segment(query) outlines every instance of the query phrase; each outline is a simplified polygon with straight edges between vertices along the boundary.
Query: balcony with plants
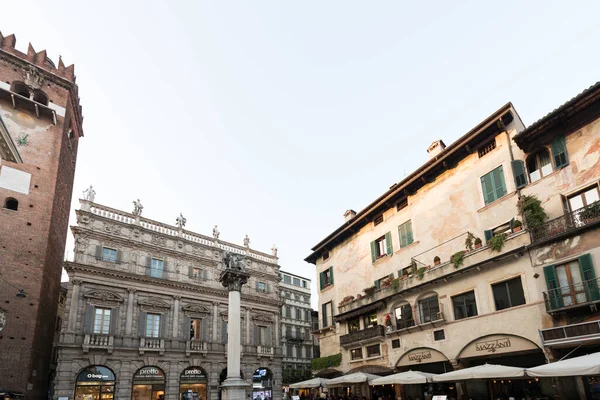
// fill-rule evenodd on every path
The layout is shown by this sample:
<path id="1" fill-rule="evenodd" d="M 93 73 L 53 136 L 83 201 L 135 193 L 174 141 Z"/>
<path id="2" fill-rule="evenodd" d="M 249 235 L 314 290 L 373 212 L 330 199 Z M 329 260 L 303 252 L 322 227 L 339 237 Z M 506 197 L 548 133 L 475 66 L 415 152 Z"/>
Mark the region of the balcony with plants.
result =
<path id="1" fill-rule="evenodd" d="M 593 203 L 553 219 L 546 221 L 547 216 L 543 210 L 537 212 L 532 219 L 532 223 L 527 223 L 531 232 L 532 244 L 538 245 L 563 238 L 583 231 L 600 224 L 600 202 L 597 201 Z M 534 205 L 534 207 L 541 208 L 541 205 Z"/>
<path id="2" fill-rule="evenodd" d="M 379 339 L 382 340 L 385 336 L 384 329 L 384 325 L 375 325 L 361 330 L 357 330 L 344 335 L 340 336 L 340 345 L 343 347 L 354 345 L 361 343 L 376 341 Z"/>

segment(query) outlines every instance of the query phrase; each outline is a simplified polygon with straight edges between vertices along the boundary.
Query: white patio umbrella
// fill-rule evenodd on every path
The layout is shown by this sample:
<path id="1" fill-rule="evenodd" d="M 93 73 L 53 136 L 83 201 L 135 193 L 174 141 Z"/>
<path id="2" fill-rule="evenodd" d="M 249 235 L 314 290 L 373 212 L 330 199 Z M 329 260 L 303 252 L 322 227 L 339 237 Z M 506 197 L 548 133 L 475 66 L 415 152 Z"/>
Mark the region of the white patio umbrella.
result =
<path id="1" fill-rule="evenodd" d="M 532 368 L 526 370 L 527 375 L 534 377 L 556 377 L 571 376 L 594 375 L 600 375 L 600 352 L 587 355 L 564 360 L 555 362 Z"/>
<path id="2" fill-rule="evenodd" d="M 369 374 L 367 373 L 358 372 L 354 373 L 329 380 L 330 381 L 326 383 L 326 387 L 343 386 L 348 384 L 363 383 L 379 377 L 378 375 Z"/>
<path id="3" fill-rule="evenodd" d="M 330 379 L 318 378 L 314 378 L 309 380 L 308 380 L 291 384 L 288 386 L 291 388 L 297 389 L 306 388 L 313 388 L 324 387 L 325 385 L 329 380 Z"/>
<path id="4" fill-rule="evenodd" d="M 432 382 L 432 378 L 437 375 L 423 372 L 408 370 L 410 371 L 395 374 L 374 379 L 369 381 L 369 384 L 374 385 L 399 384 L 420 384 L 430 382 Z"/>
<path id="5" fill-rule="evenodd" d="M 486 365 L 477 366 L 458 370 L 438 375 L 432 378 L 434 382 L 441 382 L 456 381 L 474 379 L 512 378 L 522 377 L 525 376 L 525 368 L 513 367 L 491 364 L 484 364 Z"/>

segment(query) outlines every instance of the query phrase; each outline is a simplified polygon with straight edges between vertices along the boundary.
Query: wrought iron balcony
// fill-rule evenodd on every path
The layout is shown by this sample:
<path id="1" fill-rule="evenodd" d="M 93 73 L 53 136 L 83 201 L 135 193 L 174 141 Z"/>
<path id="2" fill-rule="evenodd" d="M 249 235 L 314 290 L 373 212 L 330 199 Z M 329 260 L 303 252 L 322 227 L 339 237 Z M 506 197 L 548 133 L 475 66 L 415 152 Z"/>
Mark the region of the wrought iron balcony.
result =
<path id="1" fill-rule="evenodd" d="M 600 278 L 590 279 L 579 283 L 569 285 L 543 292 L 546 309 L 549 314 L 557 311 L 589 305 L 595 303 L 600 302 Z"/>
<path id="2" fill-rule="evenodd" d="M 358 342 L 369 341 L 373 339 L 384 338 L 384 325 L 377 325 L 375 326 L 349 333 L 345 335 L 340 336 L 340 345 L 345 346 L 357 343 Z"/>
<path id="3" fill-rule="evenodd" d="M 538 227 L 531 229 L 532 244 L 536 244 L 560 238 L 600 223 L 600 202 L 596 202 L 589 205 L 546 222 Z"/>
<path id="4" fill-rule="evenodd" d="M 574 344 L 586 342 L 590 342 L 590 340 L 600 340 L 600 321 L 590 321 L 592 322 L 587 322 L 540 330 L 541 335 L 542 337 L 543 345 L 549 347 L 570 344 Z"/>
<path id="5" fill-rule="evenodd" d="M 285 338 L 288 342 L 301 342 L 305 340 L 306 338 L 304 334 L 296 332 L 297 333 L 286 333 Z"/>

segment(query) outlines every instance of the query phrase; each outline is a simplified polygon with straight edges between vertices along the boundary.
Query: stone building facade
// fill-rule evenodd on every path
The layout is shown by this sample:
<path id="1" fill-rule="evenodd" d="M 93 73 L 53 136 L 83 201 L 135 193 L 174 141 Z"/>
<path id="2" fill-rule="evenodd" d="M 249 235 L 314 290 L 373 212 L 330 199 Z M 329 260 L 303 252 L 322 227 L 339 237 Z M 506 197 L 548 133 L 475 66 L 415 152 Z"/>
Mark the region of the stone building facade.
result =
<path id="1" fill-rule="evenodd" d="M 279 272 L 276 255 L 262 253 L 250 248 L 248 239 L 240 246 L 220 240 L 216 226 L 212 238 L 184 230 L 185 220 L 181 214 L 176 227 L 141 217 L 142 205 L 136 201 L 134 212 L 130 213 L 95 204 L 89 200 L 81 200 L 81 208 L 77 212 L 77 226 L 72 227 L 75 243 L 74 261 L 64 264 L 70 279 L 65 321 L 61 335 L 54 398 L 75 399 L 91 390 L 94 394 L 105 393 L 104 398 L 127 399 L 180 399 L 183 393 L 195 392 L 203 399 L 220 399 L 219 385 L 226 377 L 226 360 L 228 292 L 217 279 L 224 268 L 223 258 L 227 252 L 241 255 L 251 278 L 241 291 L 242 320 L 241 324 L 242 350 L 241 375 L 250 385 L 248 395 L 281 398 L 281 372 Z"/>
<path id="2" fill-rule="evenodd" d="M 311 325 L 311 281 L 306 278 L 283 271 L 281 271 L 281 278 L 280 287 L 283 304 L 281 312 L 282 319 L 281 324 L 281 329 L 283 360 L 283 385 L 286 385 L 308 379 L 312 376 L 310 365 L 310 361 L 314 356 L 314 349 Z"/>
<path id="3" fill-rule="evenodd" d="M 597 303 L 600 298 L 595 272 L 600 270 L 600 254 L 597 225 L 600 221 L 598 186 L 600 175 L 600 87 L 598 83 L 527 129 L 510 102 L 446 148 L 441 139 L 428 147 L 429 161 L 395 185 L 360 212 L 346 211 L 344 224 L 316 245 L 306 260 L 317 265 L 320 323 L 317 331 L 322 357 L 337 361 L 319 363 L 330 366 L 317 373 L 324 377 L 359 371 L 385 375 L 410 369 L 436 373 L 487 363 L 530 367 L 558 359 L 585 342 L 579 352 L 599 351 Z M 471 383 L 453 386 L 459 396 L 484 397 L 507 389 L 495 381 L 488 386 Z M 519 203 L 536 196 L 548 216 L 538 221 L 525 219 Z M 586 398 L 585 382 L 580 378 L 561 381 L 562 398 Z M 542 380 L 539 387 L 526 389 L 554 393 L 550 383 Z M 403 397 L 424 394 L 404 392 Z"/>
<path id="4" fill-rule="evenodd" d="M 36 52 L 30 44 L 26 53 L 15 49 L 16 39 L 14 35 L 5 36 L 0 32 L 0 287 L 0 330 L 0 389 L 23 395 L 29 399 L 38 399 L 46 396 L 50 370 L 50 363 L 61 276 L 79 138 L 83 136 L 82 115 L 73 66 L 66 67 L 60 58 L 57 65 L 47 57 L 46 51 Z"/>

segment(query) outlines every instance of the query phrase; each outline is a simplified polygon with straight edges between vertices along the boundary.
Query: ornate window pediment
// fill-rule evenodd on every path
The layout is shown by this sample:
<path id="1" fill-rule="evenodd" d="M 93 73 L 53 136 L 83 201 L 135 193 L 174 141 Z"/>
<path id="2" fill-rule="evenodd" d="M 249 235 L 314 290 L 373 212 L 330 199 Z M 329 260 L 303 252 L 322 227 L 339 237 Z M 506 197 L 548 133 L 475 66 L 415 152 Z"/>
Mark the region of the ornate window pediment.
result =
<path id="1" fill-rule="evenodd" d="M 85 298 L 104 301 L 109 302 L 124 302 L 123 298 L 117 294 L 113 292 L 104 290 L 91 290 L 84 294 Z"/>
<path id="2" fill-rule="evenodd" d="M 262 314 L 258 314 L 260 315 L 256 315 L 252 316 L 252 320 L 255 321 L 265 322 L 272 323 L 273 321 L 272 317 L 268 316 L 270 315 Z"/>
<path id="3" fill-rule="evenodd" d="M 140 305 L 143 309 L 148 310 L 165 310 L 171 308 L 170 304 L 160 299 L 156 298 L 142 298 L 137 300 L 139 306 Z"/>
<path id="4" fill-rule="evenodd" d="M 182 309 L 185 313 L 186 312 L 197 314 L 210 314 L 210 309 L 207 307 L 203 306 L 199 304 L 190 303 L 183 306 Z"/>

